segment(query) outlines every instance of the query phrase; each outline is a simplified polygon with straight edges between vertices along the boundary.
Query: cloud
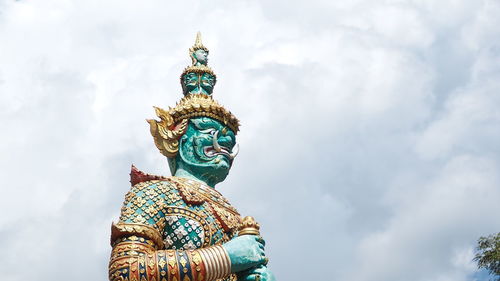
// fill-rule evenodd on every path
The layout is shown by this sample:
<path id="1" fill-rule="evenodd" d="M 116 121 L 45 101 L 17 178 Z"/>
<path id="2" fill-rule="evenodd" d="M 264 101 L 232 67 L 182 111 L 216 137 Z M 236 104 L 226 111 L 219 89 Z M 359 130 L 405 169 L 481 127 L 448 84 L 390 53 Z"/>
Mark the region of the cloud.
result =
<path id="1" fill-rule="evenodd" d="M 412 280 L 436 279 L 441 281 L 443 273 L 442 269 L 447 268 L 456 280 L 466 280 L 467 274 L 474 270 L 464 256 L 454 252 L 461 251 L 468 251 L 467 245 L 462 244 L 468 237 L 481 236 L 481 229 L 488 228 L 489 221 L 483 222 L 485 214 L 494 214 L 500 210 L 493 202 L 499 196 L 497 166 L 488 160 L 467 156 L 463 156 L 452 160 L 439 172 L 437 178 L 431 178 L 427 184 L 412 188 L 409 192 L 397 191 L 392 194 L 392 198 L 388 199 L 395 208 L 395 214 L 388 222 L 386 227 L 381 231 L 372 233 L 361 241 L 358 249 L 361 260 L 362 269 L 354 280 L 380 280 L 384 279 L 395 280 L 406 280 L 411 276 Z M 428 274 L 434 272 L 435 276 Z"/>
<path id="2" fill-rule="evenodd" d="M 219 77 L 214 97 L 236 114 L 243 123 L 238 139 L 242 148 L 231 174 L 219 188 L 244 215 L 254 215 L 261 224 L 273 270 L 280 280 L 480 280 L 471 259 L 477 237 L 499 231 L 498 212 L 499 122 L 498 106 L 500 37 L 499 4 L 495 1 L 311 1 L 300 3 L 279 1 L 206 3 L 197 1 L 175 4 L 159 1 L 143 1 L 140 5 L 121 1 L 48 1 L 0 1 L 0 156 L 2 188 L 0 226 L 2 255 L 0 268 L 6 280 L 49 279 L 106 280 L 110 222 L 117 218 L 123 197 L 129 187 L 128 174 L 132 162 L 145 172 L 168 175 L 167 163 L 154 146 L 144 119 L 154 117 L 152 106 L 168 107 L 181 97 L 178 75 L 189 62 L 187 51 L 199 29 L 210 52 L 209 62 Z"/>

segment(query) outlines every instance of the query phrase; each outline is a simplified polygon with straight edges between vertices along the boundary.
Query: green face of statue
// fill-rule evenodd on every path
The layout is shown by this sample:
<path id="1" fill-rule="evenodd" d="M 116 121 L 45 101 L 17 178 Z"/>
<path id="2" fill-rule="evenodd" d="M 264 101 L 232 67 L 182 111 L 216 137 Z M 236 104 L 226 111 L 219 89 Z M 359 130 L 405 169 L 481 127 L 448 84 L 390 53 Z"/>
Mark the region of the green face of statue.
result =
<path id="1" fill-rule="evenodd" d="M 197 62 L 196 64 L 201 64 L 206 65 L 208 61 L 207 55 L 208 57 L 208 52 L 202 49 L 197 49 L 193 54 L 193 55 Z"/>
<path id="2" fill-rule="evenodd" d="M 199 117 L 190 119 L 186 132 L 180 140 L 179 150 L 173 164 L 175 164 L 174 174 L 177 175 L 186 173 L 205 182 L 212 187 L 216 184 L 223 181 L 229 173 L 233 160 L 237 153 L 235 146 L 236 142 L 234 132 L 226 126 L 220 122 L 208 117 Z"/>
<path id="3" fill-rule="evenodd" d="M 200 73 L 202 74 L 191 72 L 184 75 L 182 80 L 182 84 L 183 90 L 184 95 L 193 94 L 200 94 L 211 95 L 213 91 L 215 84 L 215 77 L 208 73 Z"/>

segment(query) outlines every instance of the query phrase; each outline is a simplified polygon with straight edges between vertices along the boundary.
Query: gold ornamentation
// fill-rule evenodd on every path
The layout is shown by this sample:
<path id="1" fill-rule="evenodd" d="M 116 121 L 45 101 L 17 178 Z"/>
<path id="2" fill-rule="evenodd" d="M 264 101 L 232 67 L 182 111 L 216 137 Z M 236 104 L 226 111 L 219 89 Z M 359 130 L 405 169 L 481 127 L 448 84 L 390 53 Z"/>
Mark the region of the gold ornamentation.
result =
<path id="1" fill-rule="evenodd" d="M 148 244 L 129 242 L 122 242 L 117 244 L 113 247 L 113 249 L 111 255 L 111 259 L 117 258 L 121 256 L 134 255 L 144 255 L 148 253 L 153 253 L 155 249 L 154 247 Z"/>
<path id="2" fill-rule="evenodd" d="M 129 191 L 129 193 L 128 191 L 125 197 L 125 201 L 130 201 L 136 196 L 135 193 Z"/>
<path id="3" fill-rule="evenodd" d="M 226 209 L 236 215 L 240 215 L 237 211 L 229 202 L 223 195 L 213 188 L 199 182 L 184 178 L 172 176 L 168 178 L 175 183 L 178 190 L 181 195 L 185 201 L 191 200 L 198 203 L 190 203 L 193 204 L 200 204 L 204 202 L 212 202 Z"/>
<path id="4" fill-rule="evenodd" d="M 202 64 L 203 65 L 194 65 L 186 67 L 183 71 L 180 77 L 182 82 L 182 77 L 186 74 L 192 72 L 199 74 L 208 73 L 214 76 L 215 80 L 216 79 L 216 75 L 210 67 Z"/>
<path id="5" fill-rule="evenodd" d="M 143 216 L 142 218 L 142 215 L 137 215 L 133 220 L 133 222 L 138 224 L 142 224 L 146 222 L 146 220 Z"/>
<path id="6" fill-rule="evenodd" d="M 215 279 L 213 277 L 215 274 L 215 265 L 213 264 L 213 260 L 209 254 L 207 248 L 202 248 L 204 249 L 197 250 L 201 257 L 205 266 L 206 272 L 206 278 L 207 280 L 211 280 Z"/>
<path id="7" fill-rule="evenodd" d="M 174 120 L 181 120 L 187 118 L 203 116 L 211 117 L 220 121 L 231 128 L 237 134 L 239 126 L 239 121 L 231 112 L 227 110 L 210 96 L 202 94 L 191 94 L 181 99 L 174 108 L 170 109 L 169 113 L 170 113 Z"/>
<path id="8" fill-rule="evenodd" d="M 122 213 L 121 213 L 124 217 L 128 217 L 132 215 L 135 211 L 131 208 L 124 205 L 122 208 Z"/>
<path id="9" fill-rule="evenodd" d="M 155 144 L 162 154 L 168 157 L 173 157 L 177 154 L 179 143 L 179 139 L 185 131 L 187 127 L 188 119 L 180 120 L 178 124 L 173 118 L 170 113 L 158 107 L 154 107 L 157 115 L 161 120 L 161 121 L 152 120 L 150 119 L 146 121 L 150 124 L 150 131 L 154 139 Z"/>
<path id="10" fill-rule="evenodd" d="M 163 194 L 167 194 L 171 189 L 169 182 L 162 180 L 154 180 L 152 181 L 140 182 L 134 185 L 127 194 L 122 210 L 120 218 L 120 223 L 133 223 L 137 224 L 150 225 L 155 228 L 161 233 L 165 225 L 165 219 L 162 217 L 160 212 L 165 208 L 166 204 L 165 200 L 159 195 Z"/>
<path id="11" fill-rule="evenodd" d="M 205 202 L 207 198 L 200 193 L 196 188 L 193 188 L 186 184 L 178 184 L 177 186 L 180 194 L 185 202 L 189 204 L 199 205 Z"/>
<path id="12" fill-rule="evenodd" d="M 156 248 L 163 248 L 164 246 L 162 238 L 160 232 L 152 226 L 140 224 L 122 223 L 116 223 L 118 224 L 113 223 L 111 229 L 111 244 L 117 239 L 124 236 L 129 235 L 136 235 L 143 236 L 150 239 L 154 241 Z"/>
<path id="13" fill-rule="evenodd" d="M 199 265 L 201 261 L 201 256 L 200 258 L 199 254 L 196 253 L 196 254 L 193 253 L 192 257 L 192 261 L 197 265 Z"/>
<path id="14" fill-rule="evenodd" d="M 185 256 L 181 256 L 180 260 L 179 261 L 182 266 L 185 267 L 187 263 L 187 260 L 183 257 Z"/>
<path id="15" fill-rule="evenodd" d="M 230 205 L 227 199 L 222 196 L 219 192 L 214 189 L 197 182 L 188 179 L 176 177 L 170 177 L 169 179 L 176 183 L 176 186 L 180 194 L 186 203 L 197 205 L 206 202 L 208 203 L 207 207 L 215 217 L 220 225 L 224 230 L 226 232 L 230 232 L 240 225 L 240 215 L 235 208 Z"/>
<path id="16" fill-rule="evenodd" d="M 224 248 L 219 245 L 215 245 L 217 246 L 213 246 L 193 251 L 199 253 L 204 263 L 206 270 L 206 280 L 214 280 L 226 277 L 231 273 L 231 263 L 228 255 Z"/>
<path id="17" fill-rule="evenodd" d="M 203 281 L 207 280 L 206 277 L 206 266 L 203 262 L 202 258 L 199 252 L 199 251 L 194 250 L 196 251 L 187 251 L 188 256 L 190 256 L 191 260 L 194 264 L 191 264 L 192 273 L 193 279 L 193 281 Z"/>
<path id="18" fill-rule="evenodd" d="M 160 258 L 159 263 L 158 261 L 158 265 L 160 265 L 160 267 L 164 267 L 166 263 L 165 259 L 164 258 Z"/>
<path id="19" fill-rule="evenodd" d="M 128 268 L 129 264 L 128 257 L 120 258 L 111 259 L 109 265 L 109 271 L 111 272 L 118 269 Z"/>
<path id="20" fill-rule="evenodd" d="M 226 208 L 220 206 L 211 202 L 211 206 L 217 219 L 221 222 L 222 226 L 226 232 L 230 232 L 232 230 L 236 228 L 240 225 L 240 216 L 235 214 L 231 212 Z"/>
<path id="21" fill-rule="evenodd" d="M 247 217 L 244 217 L 238 230 L 238 236 L 245 235 L 260 235 L 260 225 L 256 222 L 254 218 L 250 216 L 245 216 Z"/>

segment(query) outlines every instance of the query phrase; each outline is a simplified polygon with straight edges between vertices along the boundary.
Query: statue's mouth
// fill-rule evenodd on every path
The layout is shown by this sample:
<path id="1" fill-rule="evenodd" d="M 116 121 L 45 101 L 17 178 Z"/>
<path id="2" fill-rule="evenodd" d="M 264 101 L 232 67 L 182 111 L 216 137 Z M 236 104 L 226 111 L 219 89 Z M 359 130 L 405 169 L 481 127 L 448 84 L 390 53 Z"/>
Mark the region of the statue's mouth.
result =
<path id="1" fill-rule="evenodd" d="M 221 150 L 217 151 L 214 147 L 215 146 L 206 146 L 203 148 L 204 154 L 208 157 L 214 157 L 218 155 L 224 155 L 230 158 L 231 159 L 233 158 L 229 149 L 229 148 L 223 146 L 219 146 Z"/>
<path id="2" fill-rule="evenodd" d="M 205 146 L 203 149 L 204 154 L 208 157 L 214 157 L 218 155 L 224 155 L 228 157 L 230 159 L 234 159 L 237 155 L 239 151 L 239 145 L 237 144 L 234 146 L 232 150 L 218 143 L 218 135 L 219 131 L 218 130 L 213 134 L 212 141 L 212 146 Z"/>

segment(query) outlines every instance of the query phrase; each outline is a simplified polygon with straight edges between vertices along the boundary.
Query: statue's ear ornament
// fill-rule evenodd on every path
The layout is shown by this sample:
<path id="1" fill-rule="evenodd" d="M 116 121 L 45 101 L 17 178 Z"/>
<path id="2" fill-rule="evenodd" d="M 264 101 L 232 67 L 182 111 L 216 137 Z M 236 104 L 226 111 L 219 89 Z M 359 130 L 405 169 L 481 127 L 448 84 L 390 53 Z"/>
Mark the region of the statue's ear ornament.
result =
<path id="1" fill-rule="evenodd" d="M 175 125 L 173 117 L 169 113 L 169 112 L 155 106 L 156 115 L 161 119 L 160 121 L 152 120 L 147 120 L 150 125 L 150 130 L 152 135 L 154 139 L 155 144 L 162 154 L 167 157 L 175 157 L 178 151 L 179 145 L 179 141 L 180 137 L 184 134 L 187 128 L 188 119 L 184 119 L 179 122 Z"/>

